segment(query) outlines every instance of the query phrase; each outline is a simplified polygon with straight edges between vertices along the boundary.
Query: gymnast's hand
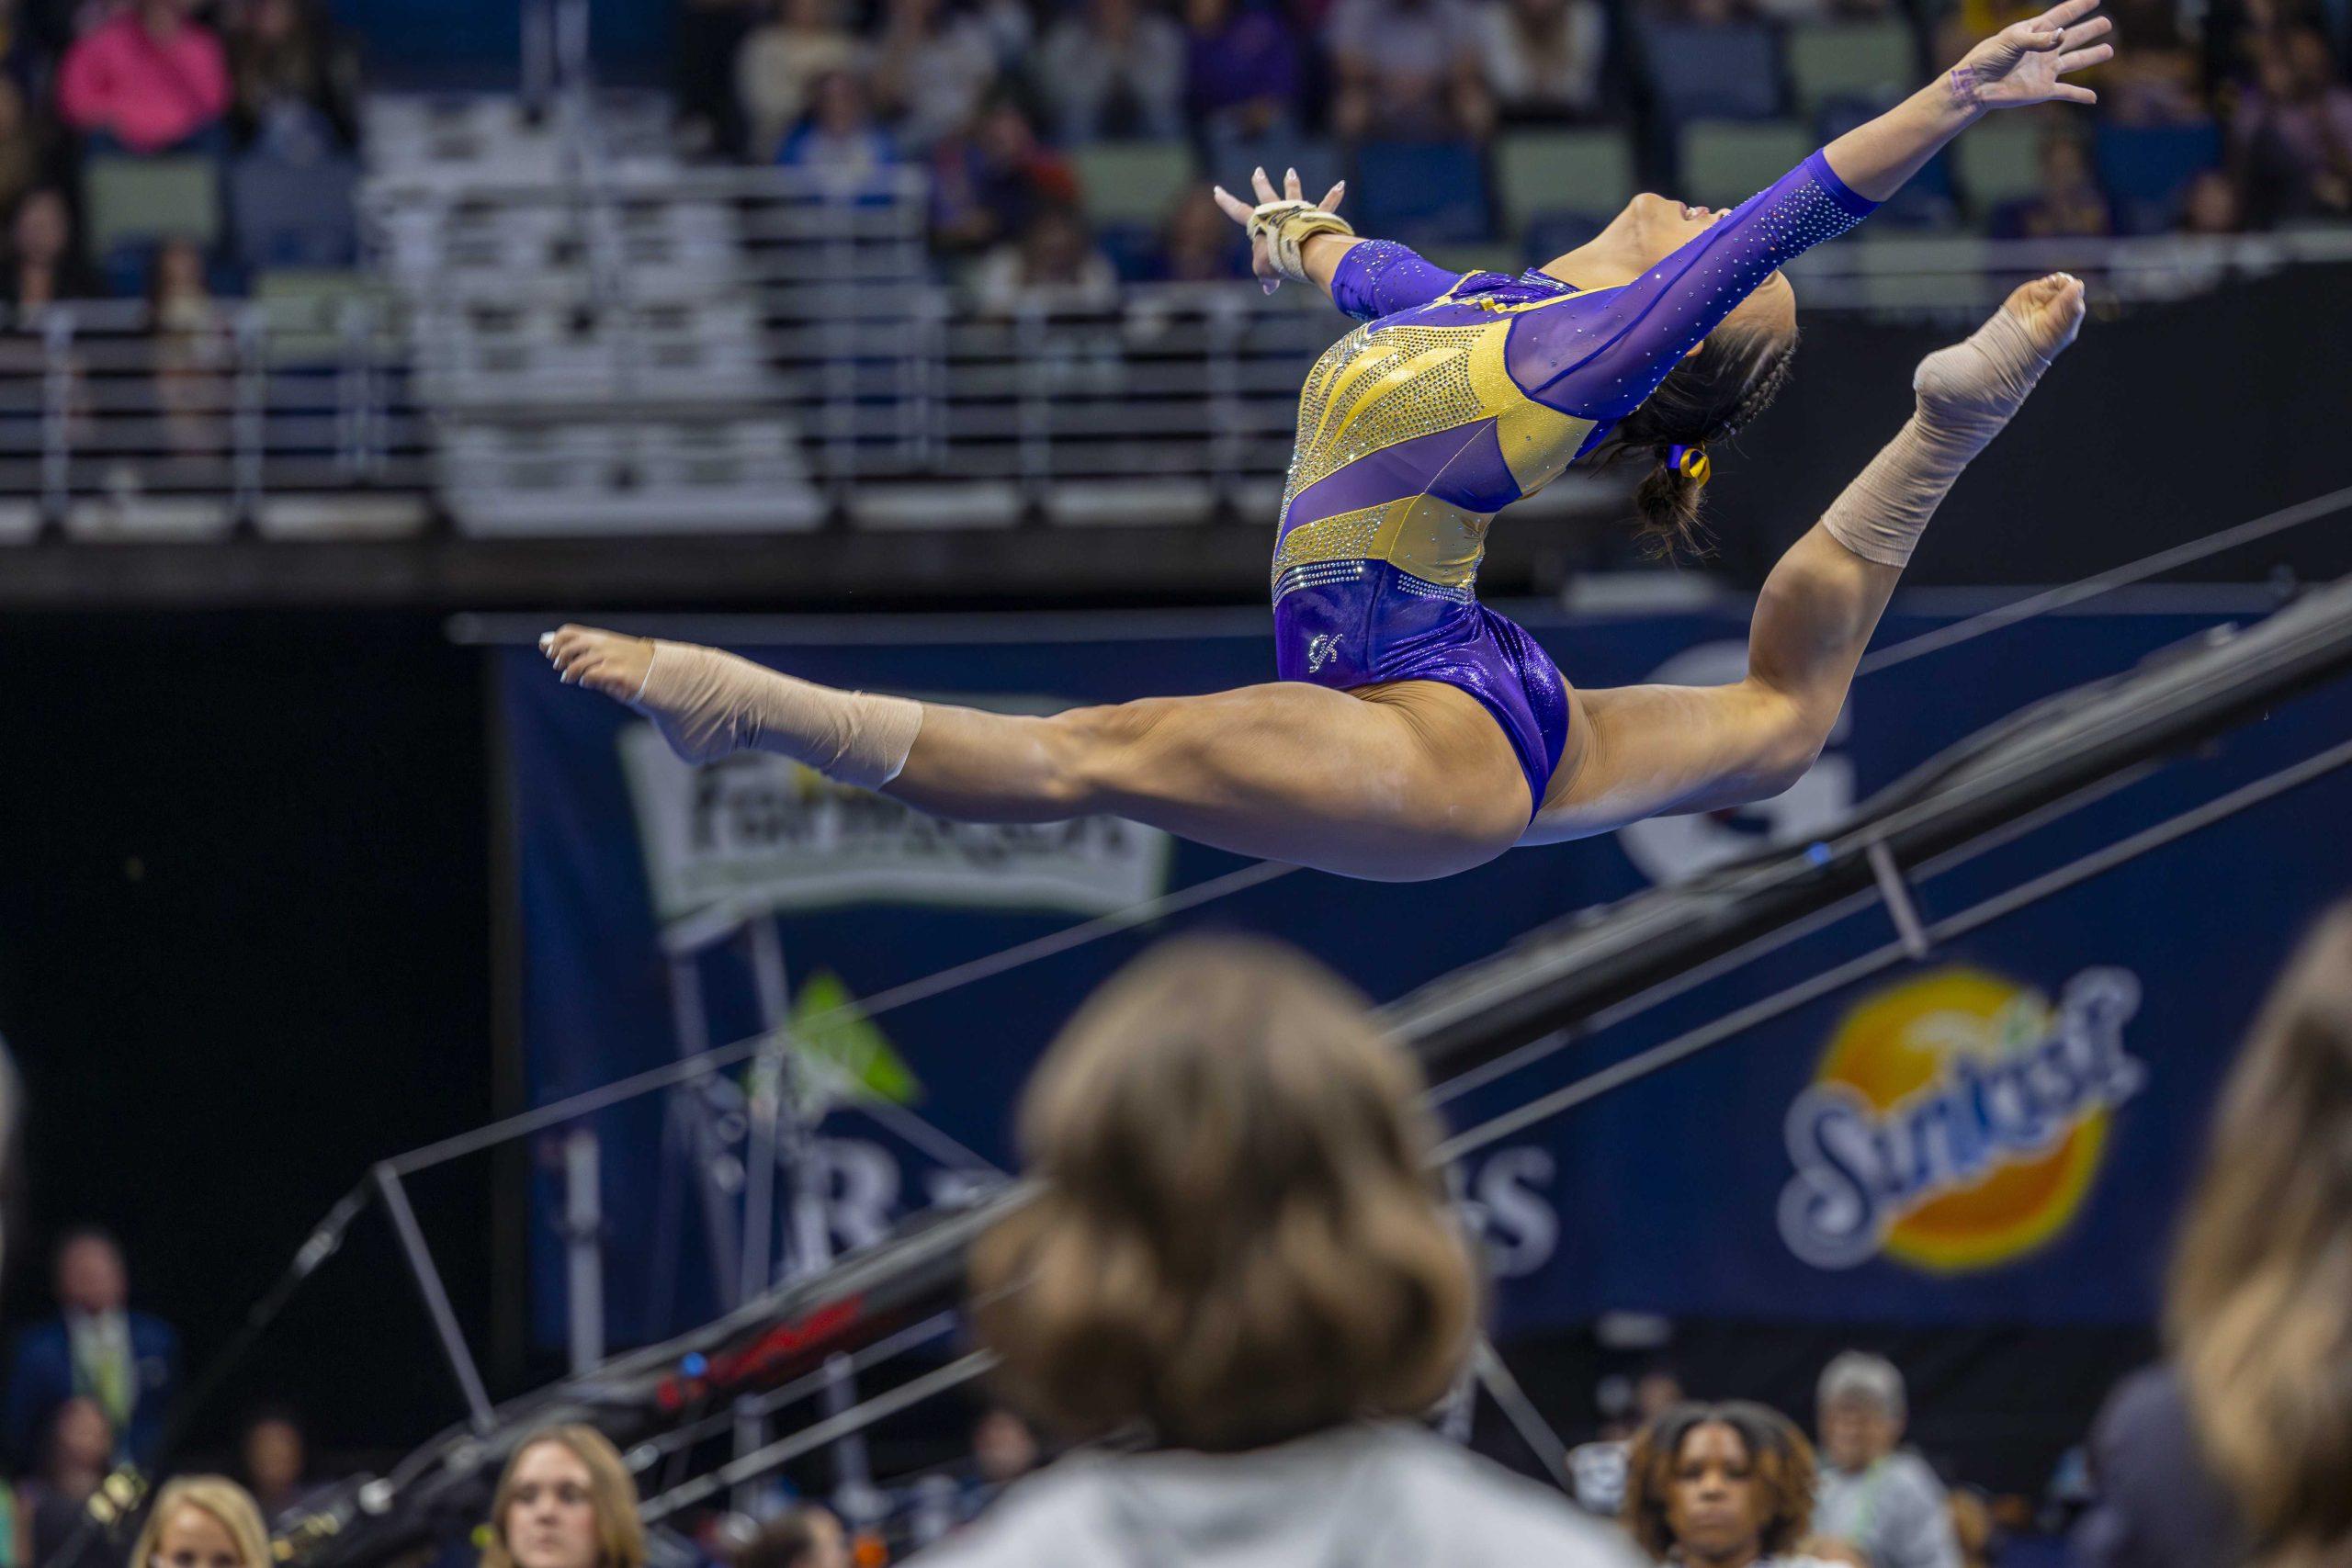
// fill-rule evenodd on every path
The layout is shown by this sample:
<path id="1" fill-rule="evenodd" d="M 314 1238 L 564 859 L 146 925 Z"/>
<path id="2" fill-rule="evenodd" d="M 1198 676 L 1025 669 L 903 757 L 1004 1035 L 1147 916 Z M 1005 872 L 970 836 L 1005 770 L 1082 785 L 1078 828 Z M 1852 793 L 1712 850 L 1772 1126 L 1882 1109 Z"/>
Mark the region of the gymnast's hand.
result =
<path id="1" fill-rule="evenodd" d="M 1246 230 L 1257 205 L 1282 199 L 1305 200 L 1300 179 L 1295 168 L 1287 171 L 1283 192 L 1279 195 L 1264 168 L 1255 170 L 1252 180 L 1258 202 L 1246 202 L 1216 186 L 1212 192 L 1222 211 Z M 1252 271 L 1271 295 L 1283 279 L 1275 266 L 1268 240 L 1261 236 L 1252 243 Z M 1335 184 L 1318 205 L 1322 211 L 1336 212 L 1345 191 L 1345 180 Z"/>
<path id="2" fill-rule="evenodd" d="M 633 702 L 643 688 L 652 660 L 653 641 L 569 623 L 540 639 L 539 648 L 565 682 L 582 685 L 624 703 Z"/>
<path id="3" fill-rule="evenodd" d="M 2096 92 L 2060 78 L 2111 59 L 2112 45 L 2094 41 L 2112 31 L 2109 18 L 2092 16 L 2101 0 L 2067 0 L 2037 17 L 2014 24 L 1972 49 L 1948 76 L 1954 97 L 1970 108 L 2011 108 L 2054 101 L 2096 104 Z"/>

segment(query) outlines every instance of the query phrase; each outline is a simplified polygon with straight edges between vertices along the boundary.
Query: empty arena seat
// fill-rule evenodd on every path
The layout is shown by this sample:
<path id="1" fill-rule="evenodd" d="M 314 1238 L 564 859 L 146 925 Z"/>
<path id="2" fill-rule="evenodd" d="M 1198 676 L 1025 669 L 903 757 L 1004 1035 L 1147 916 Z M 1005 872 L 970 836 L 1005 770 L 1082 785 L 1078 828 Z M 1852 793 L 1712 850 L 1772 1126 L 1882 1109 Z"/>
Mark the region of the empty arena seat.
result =
<path id="1" fill-rule="evenodd" d="M 1965 199 L 1979 215 L 2005 202 L 2032 197 L 2040 188 L 2039 151 L 2043 130 L 2030 117 L 1999 116 L 1973 127 L 1948 149 Z"/>
<path id="2" fill-rule="evenodd" d="M 1674 125 L 1699 118 L 1768 119 L 1782 111 L 1776 39 L 1769 28 L 1754 22 L 1702 27 L 1646 20 L 1637 26 L 1645 75 L 1662 116 Z"/>
<path id="3" fill-rule="evenodd" d="M 84 220 L 90 254 L 102 261 L 127 248 L 176 237 L 191 240 L 209 249 L 220 231 L 219 175 L 214 162 L 200 156 L 131 157 L 98 156 L 88 159 L 84 171 Z"/>
<path id="4" fill-rule="evenodd" d="M 1358 230 L 1419 244 L 1471 242 L 1486 239 L 1489 231 L 1489 205 L 1485 166 L 1478 148 L 1466 142 L 1371 142 L 1359 149 L 1357 164 L 1363 195 L 1355 219 Z"/>
<path id="5" fill-rule="evenodd" d="M 1798 110 L 1810 118 L 1833 100 L 1846 100 L 1883 107 L 1898 100 L 1917 86 L 1920 70 L 1915 39 L 1906 23 L 1891 17 L 1882 20 L 1802 27 L 1791 30 L 1784 42 L 1790 82 Z"/>
<path id="6" fill-rule="evenodd" d="M 258 154 L 238 159 L 229 175 L 230 219 L 239 260 L 251 271 L 276 266 L 330 267 L 348 265 L 357 255 L 357 230 L 354 201 L 357 177 L 356 166 L 337 158 L 299 164 Z"/>
<path id="7" fill-rule="evenodd" d="M 1256 135 L 1242 135 L 1227 128 L 1212 127 L 1206 138 L 1207 179 L 1237 194 L 1249 195 L 1252 170 L 1263 166 L 1278 181 L 1285 169 L 1296 168 L 1308 199 L 1318 200 L 1345 173 L 1345 160 L 1339 149 L 1326 140 L 1289 130 L 1276 130 Z"/>
<path id="8" fill-rule="evenodd" d="M 265 314 L 271 363 L 277 365 L 332 363 L 341 356 L 348 332 L 372 318 L 383 331 L 392 301 L 381 284 L 366 273 L 335 269 L 276 269 L 260 274 L 253 282 L 253 297 Z M 356 321 L 348 314 L 356 306 L 361 313 Z"/>
<path id="9" fill-rule="evenodd" d="M 1073 154 L 1085 212 L 1094 223 L 1158 226 L 1196 178 L 1191 152 L 1182 142 L 1104 142 L 1079 149 Z"/>
<path id="10" fill-rule="evenodd" d="M 1623 207 L 1636 188 L 1633 147 L 1623 135 L 1611 130 L 1506 133 L 1496 141 L 1494 152 L 1497 193 L 1508 231 L 1521 235 L 1537 220 L 1562 214 L 1604 219 Z"/>
<path id="11" fill-rule="evenodd" d="M 1689 200 L 1709 206 L 1732 207 L 1768 186 L 1805 160 L 1814 148 L 1811 137 L 1803 127 L 1784 122 L 1766 124 L 1702 120 L 1685 128 L 1679 144 L 1680 193 Z"/>
<path id="12" fill-rule="evenodd" d="M 2185 187 L 2201 172 L 2220 165 L 2222 141 L 2218 125 L 2207 121 L 2185 125 L 2132 127 L 2102 122 L 2097 129 L 2094 153 L 2099 181 L 2113 203 L 2120 228 L 2130 233 L 2163 232 L 2172 228 Z"/>

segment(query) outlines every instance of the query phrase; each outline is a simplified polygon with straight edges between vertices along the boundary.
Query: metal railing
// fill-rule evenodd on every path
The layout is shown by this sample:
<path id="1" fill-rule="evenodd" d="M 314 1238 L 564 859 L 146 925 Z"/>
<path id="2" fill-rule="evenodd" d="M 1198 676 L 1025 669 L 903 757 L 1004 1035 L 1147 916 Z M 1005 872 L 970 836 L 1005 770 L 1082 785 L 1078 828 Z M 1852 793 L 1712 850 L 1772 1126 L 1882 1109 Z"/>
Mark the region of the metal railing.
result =
<path id="1" fill-rule="evenodd" d="M 160 322 L 145 305 L 128 301 L 66 302 L 0 318 L 0 538 L 28 539 L 50 524 L 85 538 L 214 537 L 244 524 L 268 534 L 362 534 L 408 530 L 423 525 L 430 479 L 425 435 L 409 396 L 403 339 L 382 301 L 354 292 L 338 298 L 211 303 L 169 312 Z"/>

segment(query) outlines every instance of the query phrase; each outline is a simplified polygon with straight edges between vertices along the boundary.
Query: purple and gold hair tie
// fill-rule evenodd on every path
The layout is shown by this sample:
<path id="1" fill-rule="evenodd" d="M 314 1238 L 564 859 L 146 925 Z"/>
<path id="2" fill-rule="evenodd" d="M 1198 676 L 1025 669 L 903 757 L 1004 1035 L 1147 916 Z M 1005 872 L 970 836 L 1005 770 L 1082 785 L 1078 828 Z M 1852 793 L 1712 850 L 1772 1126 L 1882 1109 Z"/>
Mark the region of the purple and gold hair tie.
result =
<path id="1" fill-rule="evenodd" d="M 1667 458 L 1668 467 L 1702 486 L 1708 482 L 1712 473 L 1712 464 L 1702 444 L 1675 444 L 1668 448 Z"/>

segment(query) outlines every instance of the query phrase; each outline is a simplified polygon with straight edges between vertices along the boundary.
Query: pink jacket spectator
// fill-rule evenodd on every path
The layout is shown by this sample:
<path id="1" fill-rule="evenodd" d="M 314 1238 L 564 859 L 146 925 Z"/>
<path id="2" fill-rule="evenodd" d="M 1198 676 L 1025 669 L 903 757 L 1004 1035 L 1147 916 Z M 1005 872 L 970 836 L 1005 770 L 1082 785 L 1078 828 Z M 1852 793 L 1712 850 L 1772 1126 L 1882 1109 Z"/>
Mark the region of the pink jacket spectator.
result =
<path id="1" fill-rule="evenodd" d="M 212 32 L 191 21 L 179 20 L 167 36 L 158 38 L 131 9 L 92 29 L 70 47 L 63 59 L 57 85 L 61 117 L 77 130 L 108 132 L 133 152 L 154 152 L 174 146 L 222 119 L 231 102 L 232 88 L 223 49 Z"/>

